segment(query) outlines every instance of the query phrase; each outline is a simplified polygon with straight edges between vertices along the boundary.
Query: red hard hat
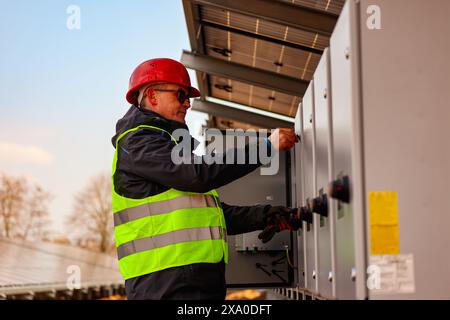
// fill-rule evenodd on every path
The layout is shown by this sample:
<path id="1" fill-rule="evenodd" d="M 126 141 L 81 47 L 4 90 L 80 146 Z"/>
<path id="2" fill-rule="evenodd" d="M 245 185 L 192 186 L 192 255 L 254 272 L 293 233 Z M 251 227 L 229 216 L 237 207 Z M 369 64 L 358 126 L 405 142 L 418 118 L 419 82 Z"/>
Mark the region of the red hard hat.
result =
<path id="1" fill-rule="evenodd" d="M 126 95 L 126 100 L 131 104 L 137 104 L 137 97 L 136 90 L 142 86 L 147 84 L 160 82 L 176 84 L 188 88 L 189 92 L 189 97 L 197 97 L 201 95 L 198 89 L 191 86 L 189 74 L 183 64 L 175 60 L 167 58 L 154 58 L 146 61 L 137 66 L 130 77 L 128 91 Z"/>

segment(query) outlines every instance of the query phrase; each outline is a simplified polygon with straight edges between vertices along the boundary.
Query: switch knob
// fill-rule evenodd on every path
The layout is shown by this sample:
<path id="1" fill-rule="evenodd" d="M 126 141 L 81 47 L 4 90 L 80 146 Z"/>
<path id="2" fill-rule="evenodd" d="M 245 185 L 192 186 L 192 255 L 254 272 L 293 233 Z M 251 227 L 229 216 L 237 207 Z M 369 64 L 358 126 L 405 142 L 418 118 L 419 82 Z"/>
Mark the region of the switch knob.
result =
<path id="1" fill-rule="evenodd" d="M 299 208 L 299 216 L 300 220 L 304 221 L 311 224 L 313 223 L 313 216 L 312 212 L 310 208 L 306 206 Z"/>
<path id="2" fill-rule="evenodd" d="M 325 194 L 322 195 L 313 199 L 311 203 L 312 212 L 314 212 L 324 217 L 327 217 L 328 215 L 328 202 L 327 195 Z"/>
<path id="3" fill-rule="evenodd" d="M 348 175 L 343 177 L 335 180 L 330 183 L 328 187 L 330 196 L 331 197 L 345 203 L 349 203 L 350 201 L 350 184 Z"/>

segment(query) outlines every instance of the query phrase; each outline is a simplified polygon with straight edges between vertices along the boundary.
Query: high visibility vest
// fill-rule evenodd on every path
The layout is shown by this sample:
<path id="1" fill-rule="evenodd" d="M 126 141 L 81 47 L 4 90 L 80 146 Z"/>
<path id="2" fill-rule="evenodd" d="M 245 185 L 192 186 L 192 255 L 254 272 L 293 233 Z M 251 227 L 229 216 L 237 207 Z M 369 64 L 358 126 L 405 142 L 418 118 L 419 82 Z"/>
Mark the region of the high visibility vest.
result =
<path id="1" fill-rule="evenodd" d="M 125 280 L 169 268 L 196 263 L 216 263 L 223 260 L 228 263 L 228 246 L 226 240 L 226 226 L 224 217 L 217 193 L 214 189 L 205 193 L 184 192 L 173 188 L 158 194 L 141 199 L 133 199 L 119 195 L 116 190 L 113 177 L 112 198 L 112 208 L 114 220 L 115 241 L 119 262 L 120 270 Z M 160 128 L 147 125 L 141 125 L 123 133 L 117 138 L 112 170 L 112 178 L 116 170 L 120 140 L 129 133 L 144 128 L 160 131 L 167 133 L 176 144 L 177 142 L 170 133 Z"/>

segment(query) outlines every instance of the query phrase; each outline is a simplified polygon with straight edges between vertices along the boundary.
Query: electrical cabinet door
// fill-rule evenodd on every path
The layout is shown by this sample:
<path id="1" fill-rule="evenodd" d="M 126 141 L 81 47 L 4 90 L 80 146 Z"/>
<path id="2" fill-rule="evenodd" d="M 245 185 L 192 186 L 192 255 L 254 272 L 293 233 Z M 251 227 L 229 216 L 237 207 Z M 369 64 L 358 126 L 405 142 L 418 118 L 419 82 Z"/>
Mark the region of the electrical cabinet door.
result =
<path id="1" fill-rule="evenodd" d="M 364 132 L 364 159 L 367 236 L 366 240 L 368 264 L 380 267 L 381 283 L 380 290 L 369 290 L 369 299 L 450 299 L 450 254 L 447 246 L 450 242 L 450 203 L 448 199 L 448 184 L 450 177 L 450 64 L 449 60 L 450 44 L 450 1 L 444 0 L 423 1 L 415 0 L 361 0 L 358 5 L 360 38 L 361 94 L 362 117 Z M 379 224 L 387 211 L 397 217 L 397 226 L 387 228 Z M 396 270 L 396 279 L 389 278 L 388 271 Z M 386 202 L 396 198 L 389 211 Z M 376 228 L 387 230 L 382 238 Z M 398 232 L 397 240 L 391 236 Z"/>
<path id="2" fill-rule="evenodd" d="M 295 173 L 295 198 L 294 207 L 300 208 L 303 204 L 303 190 L 302 167 L 301 154 L 302 156 L 302 144 L 301 142 L 294 145 L 294 166 L 293 166 Z M 297 232 L 297 262 L 298 266 L 297 270 L 298 276 L 298 288 L 305 288 L 305 244 L 306 246 L 305 237 L 305 227 Z M 296 115 L 295 120 L 295 133 L 301 137 L 302 135 L 302 106 L 303 105 L 299 104 Z M 306 225 L 303 222 L 303 228 Z"/>
<path id="3" fill-rule="evenodd" d="M 350 25 L 350 12 L 354 4 L 353 1 L 347 1 L 342 11 L 330 40 L 331 85 L 333 142 L 334 150 L 333 158 L 334 174 L 334 179 L 342 179 L 347 176 L 351 182 L 353 178 L 352 169 L 352 140 L 354 132 L 352 130 L 352 98 L 357 87 L 354 86 L 353 79 L 352 59 L 355 57 L 351 54 L 357 50 L 353 47 Z M 336 222 L 336 295 L 338 299 L 356 299 L 356 284 L 355 244 L 353 198 L 349 204 L 344 201 L 337 201 Z"/>
<path id="4" fill-rule="evenodd" d="M 303 202 L 302 206 L 307 206 L 309 201 L 314 197 L 316 184 L 315 148 L 314 108 L 313 88 L 315 82 L 311 81 L 310 85 L 304 95 L 302 105 L 303 113 L 302 120 L 303 124 L 302 145 L 302 176 L 304 181 L 303 198 Z M 313 293 L 317 293 L 316 259 L 317 258 L 316 249 L 315 225 L 317 225 L 317 221 L 313 221 L 313 224 L 308 224 L 304 225 L 303 232 L 306 243 L 305 253 L 306 273 L 305 280 L 307 289 Z"/>
<path id="5" fill-rule="evenodd" d="M 316 141 L 315 146 L 317 182 L 315 193 L 317 209 L 313 212 L 319 222 L 317 226 L 318 254 L 318 266 L 317 270 L 319 291 L 320 296 L 327 298 L 332 298 L 332 279 L 331 240 L 330 236 L 331 218 L 328 202 L 329 195 L 327 193 L 327 188 L 329 181 L 329 171 L 331 156 L 329 153 L 329 141 L 331 132 L 331 108 L 329 92 L 330 91 L 329 66 L 328 62 L 329 58 L 329 51 L 327 48 L 323 54 L 314 74 L 314 97 L 315 101 L 314 105 L 315 115 L 315 131 Z"/>

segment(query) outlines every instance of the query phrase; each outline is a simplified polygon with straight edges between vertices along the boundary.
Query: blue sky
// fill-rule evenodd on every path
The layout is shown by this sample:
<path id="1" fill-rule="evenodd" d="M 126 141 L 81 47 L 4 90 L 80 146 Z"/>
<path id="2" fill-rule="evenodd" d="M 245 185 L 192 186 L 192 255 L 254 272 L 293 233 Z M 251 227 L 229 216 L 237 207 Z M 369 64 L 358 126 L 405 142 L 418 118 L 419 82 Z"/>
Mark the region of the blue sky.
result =
<path id="1" fill-rule="evenodd" d="M 158 1 L 154 0 L 90 0 L 58 1 L 54 0 L 26 1 L 1 1 L 0 26 L 0 171 L 13 175 L 25 176 L 40 184 L 54 195 L 51 211 L 55 229 L 63 230 L 64 217 L 71 212 L 73 194 L 83 188 L 91 176 L 103 172 L 110 172 L 113 149 L 110 140 L 115 130 L 115 123 L 129 107 L 124 98 L 130 74 L 137 64 L 152 57 L 180 58 L 182 50 L 190 48 L 181 0 Z M 66 23 L 70 15 L 66 11 L 71 4 L 80 7 L 81 30 L 68 30 Z M 197 133 L 205 116 L 190 110 L 187 120 L 192 133 Z"/>

